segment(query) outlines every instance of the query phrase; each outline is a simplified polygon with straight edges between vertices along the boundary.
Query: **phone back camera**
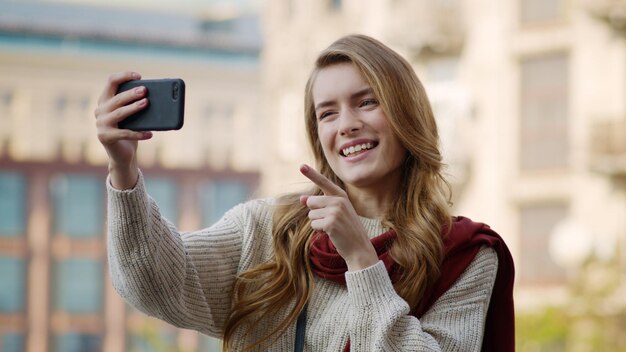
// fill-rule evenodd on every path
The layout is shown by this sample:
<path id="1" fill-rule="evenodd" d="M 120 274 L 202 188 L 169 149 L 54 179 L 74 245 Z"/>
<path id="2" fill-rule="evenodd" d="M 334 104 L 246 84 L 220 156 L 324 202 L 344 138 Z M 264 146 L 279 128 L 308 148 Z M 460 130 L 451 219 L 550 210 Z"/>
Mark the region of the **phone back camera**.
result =
<path id="1" fill-rule="evenodd" d="M 178 100 L 179 96 L 179 92 L 180 88 L 178 83 L 174 83 L 172 89 L 172 96 L 173 100 Z"/>

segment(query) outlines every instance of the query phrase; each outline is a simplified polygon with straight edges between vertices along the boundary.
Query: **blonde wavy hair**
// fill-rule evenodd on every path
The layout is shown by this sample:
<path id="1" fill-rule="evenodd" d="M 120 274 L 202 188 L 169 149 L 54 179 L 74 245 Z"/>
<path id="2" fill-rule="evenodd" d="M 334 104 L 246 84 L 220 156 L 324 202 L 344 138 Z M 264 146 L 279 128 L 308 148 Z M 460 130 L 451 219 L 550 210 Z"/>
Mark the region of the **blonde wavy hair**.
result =
<path id="1" fill-rule="evenodd" d="M 394 202 L 389 206 L 382 221 L 384 225 L 396 231 L 397 237 L 391 248 L 391 255 L 404 271 L 402 277 L 394 286 L 399 295 L 415 308 L 426 290 L 439 277 L 442 258 L 442 231 L 451 220 L 449 212 L 450 188 L 442 173 L 442 157 L 438 148 L 439 142 L 437 126 L 425 90 L 409 63 L 398 54 L 377 40 L 363 35 L 349 35 L 338 40 L 320 53 L 306 86 L 305 95 L 305 119 L 307 136 L 315 157 L 317 169 L 325 176 L 343 188 L 344 184 L 335 174 L 325 158 L 318 136 L 312 91 L 318 73 L 325 68 L 336 64 L 351 63 L 357 68 L 372 89 L 388 119 L 390 126 L 408 152 L 403 167 L 403 177 Z M 237 277 L 234 294 L 234 303 L 225 327 L 223 347 L 227 351 L 232 350 L 235 331 L 241 329 L 244 336 L 265 319 L 278 315 L 287 309 L 288 315 L 263 337 L 244 349 L 251 350 L 280 335 L 295 321 L 311 295 L 313 279 L 308 257 L 312 229 L 308 217 L 308 208 L 299 203 L 299 193 L 280 197 L 274 213 L 273 226 L 273 259 L 242 273 Z M 307 194 L 323 194 L 316 188 Z"/>

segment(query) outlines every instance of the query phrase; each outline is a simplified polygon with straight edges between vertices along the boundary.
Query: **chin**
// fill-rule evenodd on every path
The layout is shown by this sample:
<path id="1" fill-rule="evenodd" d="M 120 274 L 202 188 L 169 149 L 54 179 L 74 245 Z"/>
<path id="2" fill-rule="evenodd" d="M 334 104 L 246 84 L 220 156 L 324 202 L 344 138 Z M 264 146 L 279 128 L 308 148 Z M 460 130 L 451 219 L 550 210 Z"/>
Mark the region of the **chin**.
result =
<path id="1" fill-rule="evenodd" d="M 372 181 L 373 177 L 369 174 L 355 174 L 345 175 L 345 174 L 340 177 L 339 177 L 346 186 L 348 185 L 356 187 L 366 187 Z"/>

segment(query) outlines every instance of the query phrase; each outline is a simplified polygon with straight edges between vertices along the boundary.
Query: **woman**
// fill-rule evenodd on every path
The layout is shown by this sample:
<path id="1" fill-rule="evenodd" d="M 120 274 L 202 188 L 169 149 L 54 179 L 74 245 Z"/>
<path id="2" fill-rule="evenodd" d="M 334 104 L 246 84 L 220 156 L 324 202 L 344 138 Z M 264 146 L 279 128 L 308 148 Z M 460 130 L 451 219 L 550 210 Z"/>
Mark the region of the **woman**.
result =
<path id="1" fill-rule="evenodd" d="M 316 185 L 310 192 L 248 202 L 232 208 L 214 226 L 191 233 L 180 233 L 161 216 L 155 203 L 146 193 L 135 156 L 138 140 L 150 139 L 151 133 L 118 130 L 117 123 L 147 105 L 144 89 L 114 95 L 120 82 L 140 78 L 135 72 L 111 75 L 95 113 L 99 137 L 109 156 L 109 262 L 114 286 L 123 298 L 139 309 L 172 324 L 224 339 L 225 350 L 292 351 L 299 348 L 309 351 L 513 351 L 512 258 L 499 236 L 485 225 L 449 215 L 447 191 L 438 144 L 437 127 L 423 87 L 407 61 L 375 39 L 357 34 L 339 39 L 320 54 L 305 90 L 305 116 L 308 138 L 316 160 L 316 168 L 304 164 L 299 170 Z"/>

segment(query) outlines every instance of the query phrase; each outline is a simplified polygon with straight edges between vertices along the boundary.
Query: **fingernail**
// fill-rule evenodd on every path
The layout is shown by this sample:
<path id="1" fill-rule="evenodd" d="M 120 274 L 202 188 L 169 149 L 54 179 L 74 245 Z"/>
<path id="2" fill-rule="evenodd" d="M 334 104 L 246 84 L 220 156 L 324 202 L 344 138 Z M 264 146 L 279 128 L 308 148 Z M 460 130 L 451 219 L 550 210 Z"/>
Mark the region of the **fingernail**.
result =
<path id="1" fill-rule="evenodd" d="M 135 72 L 134 71 L 131 75 L 132 78 L 135 79 L 139 79 L 141 77 L 139 73 Z"/>
<path id="2" fill-rule="evenodd" d="M 144 87 L 138 87 L 134 89 L 135 93 L 135 94 L 140 95 L 144 92 Z"/>
<path id="3" fill-rule="evenodd" d="M 300 167 L 301 172 L 307 172 L 309 169 L 308 165 L 304 164 L 303 163 Z"/>
<path id="4" fill-rule="evenodd" d="M 145 99 L 142 99 L 138 101 L 137 100 L 137 105 L 141 107 L 141 106 L 145 106 L 147 102 L 147 99 L 143 98 Z"/>
<path id="5" fill-rule="evenodd" d="M 153 134 L 151 133 L 153 132 L 147 131 L 145 132 L 143 132 L 143 138 L 147 139 L 151 138 Z"/>

